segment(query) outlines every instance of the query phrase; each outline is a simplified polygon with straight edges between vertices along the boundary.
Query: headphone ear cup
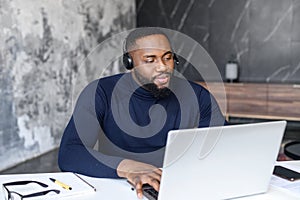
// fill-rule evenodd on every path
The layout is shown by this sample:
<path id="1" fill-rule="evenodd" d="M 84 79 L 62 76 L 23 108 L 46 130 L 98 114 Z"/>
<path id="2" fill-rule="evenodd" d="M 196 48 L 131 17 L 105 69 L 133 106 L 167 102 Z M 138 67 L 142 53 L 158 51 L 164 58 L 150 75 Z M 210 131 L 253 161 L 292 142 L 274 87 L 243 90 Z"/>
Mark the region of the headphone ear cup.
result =
<path id="1" fill-rule="evenodd" d="M 130 53 L 124 53 L 123 56 L 123 64 L 127 70 L 131 70 L 133 67 L 133 61 L 130 55 L 128 54 Z"/>
<path id="2" fill-rule="evenodd" d="M 173 54 L 173 59 L 175 64 L 178 65 L 179 65 L 179 60 L 176 54 L 174 52 Z"/>

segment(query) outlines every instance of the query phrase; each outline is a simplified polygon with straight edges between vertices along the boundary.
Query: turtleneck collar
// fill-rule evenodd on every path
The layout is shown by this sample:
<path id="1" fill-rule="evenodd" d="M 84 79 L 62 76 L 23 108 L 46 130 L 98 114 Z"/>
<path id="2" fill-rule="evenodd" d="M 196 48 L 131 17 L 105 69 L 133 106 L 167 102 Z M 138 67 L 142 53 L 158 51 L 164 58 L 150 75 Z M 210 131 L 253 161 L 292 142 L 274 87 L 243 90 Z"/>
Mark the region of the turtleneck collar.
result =
<path id="1" fill-rule="evenodd" d="M 149 91 L 140 85 L 135 81 L 131 72 L 129 73 L 127 73 L 124 75 L 128 77 L 128 81 L 129 89 L 132 93 L 134 96 L 142 98 L 149 99 L 153 100 L 155 98 L 153 94 Z"/>

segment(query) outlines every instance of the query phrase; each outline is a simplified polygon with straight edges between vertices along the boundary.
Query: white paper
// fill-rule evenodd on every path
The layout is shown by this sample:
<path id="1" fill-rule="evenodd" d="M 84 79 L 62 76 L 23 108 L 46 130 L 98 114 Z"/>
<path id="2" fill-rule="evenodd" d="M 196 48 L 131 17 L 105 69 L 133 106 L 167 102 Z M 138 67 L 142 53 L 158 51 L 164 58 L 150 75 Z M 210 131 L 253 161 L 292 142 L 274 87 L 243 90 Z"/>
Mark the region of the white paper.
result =
<path id="1" fill-rule="evenodd" d="M 42 200 L 49 199 L 59 199 L 63 197 L 71 196 L 76 195 L 83 195 L 91 192 L 95 192 L 93 188 L 85 182 L 83 181 L 74 174 L 69 172 L 64 173 L 55 173 L 43 174 L 43 176 L 36 174 L 9 175 L 10 178 L 4 182 L 9 182 L 29 180 L 39 181 L 48 185 L 49 186 L 45 188 L 35 183 L 30 183 L 25 185 L 15 186 L 6 186 L 10 191 L 14 191 L 24 195 L 30 194 L 47 190 L 55 189 L 61 192 L 58 194 L 51 192 L 46 195 L 42 196 L 28 198 L 33 200 L 44 199 Z M 72 190 L 68 190 L 55 183 L 50 180 L 50 178 L 56 179 L 65 184 L 72 187 Z M 2 199 L 1 195 L 0 196 L 0 200 Z"/>
<path id="2" fill-rule="evenodd" d="M 273 174 L 270 182 L 270 186 L 271 185 L 275 187 L 278 187 L 289 191 L 293 193 L 294 194 L 299 195 L 300 198 L 300 180 L 293 181 L 289 181 L 287 180 L 274 175 Z M 277 163 L 277 164 L 295 171 L 300 172 L 300 166 L 290 165 L 286 163 L 279 163 L 281 162 Z"/>

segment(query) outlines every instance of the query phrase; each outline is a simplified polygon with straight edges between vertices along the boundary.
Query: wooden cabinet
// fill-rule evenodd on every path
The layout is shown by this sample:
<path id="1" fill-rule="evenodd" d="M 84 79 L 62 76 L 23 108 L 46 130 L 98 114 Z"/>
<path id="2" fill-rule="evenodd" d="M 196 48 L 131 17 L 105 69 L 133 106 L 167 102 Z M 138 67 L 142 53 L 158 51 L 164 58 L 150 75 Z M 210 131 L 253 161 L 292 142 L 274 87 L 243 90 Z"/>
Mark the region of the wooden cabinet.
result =
<path id="1" fill-rule="evenodd" d="M 287 118 L 295 118 L 295 120 L 300 120 L 300 85 L 291 85 L 269 84 L 268 87 L 268 102 L 267 100 L 268 106 L 268 114 L 272 116 L 281 116 Z"/>
<path id="2" fill-rule="evenodd" d="M 243 115 L 262 115 L 266 113 L 267 111 L 267 89 L 266 85 L 254 84 L 225 84 L 228 89 L 228 109 L 227 111 L 230 116 L 230 114 Z"/>
<path id="3" fill-rule="evenodd" d="M 206 83 L 200 82 L 200 84 L 207 88 L 214 95 L 220 106 L 224 115 L 228 117 L 239 117 L 271 119 L 282 119 L 300 121 L 300 85 L 290 84 L 280 84 L 246 83 Z"/>

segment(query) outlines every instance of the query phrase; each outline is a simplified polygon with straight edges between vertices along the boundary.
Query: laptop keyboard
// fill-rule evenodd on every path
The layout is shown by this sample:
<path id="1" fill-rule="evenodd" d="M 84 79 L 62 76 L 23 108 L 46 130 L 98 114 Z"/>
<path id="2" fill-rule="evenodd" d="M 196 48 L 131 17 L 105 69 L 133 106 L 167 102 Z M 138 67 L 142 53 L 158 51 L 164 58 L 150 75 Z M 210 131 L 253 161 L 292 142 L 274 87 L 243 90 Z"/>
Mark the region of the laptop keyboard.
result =
<path id="1" fill-rule="evenodd" d="M 148 184 L 144 184 L 142 188 L 143 192 L 143 195 L 150 200 L 157 200 L 158 198 L 158 193 L 152 186 Z"/>

